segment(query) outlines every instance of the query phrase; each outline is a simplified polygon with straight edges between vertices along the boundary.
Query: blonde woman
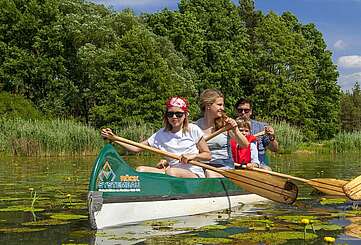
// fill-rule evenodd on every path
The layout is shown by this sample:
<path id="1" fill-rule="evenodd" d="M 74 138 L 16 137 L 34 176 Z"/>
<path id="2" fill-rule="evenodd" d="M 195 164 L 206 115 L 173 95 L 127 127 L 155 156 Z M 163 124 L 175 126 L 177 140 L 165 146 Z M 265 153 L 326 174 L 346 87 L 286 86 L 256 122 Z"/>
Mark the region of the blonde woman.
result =
<path id="1" fill-rule="evenodd" d="M 210 134 L 225 126 L 231 129 L 214 137 L 207 142 L 213 158 L 208 163 L 209 165 L 225 169 L 234 169 L 234 162 L 232 157 L 232 153 L 229 140 L 234 139 L 241 147 L 248 147 L 248 142 L 246 138 L 239 130 L 237 126 L 237 122 L 233 119 L 229 117 L 224 117 L 224 96 L 219 90 L 213 89 L 205 89 L 200 96 L 200 107 L 203 117 L 196 121 L 195 124 L 201 128 L 206 135 Z M 210 170 L 206 170 L 206 177 L 223 177 L 223 176 Z"/>
<path id="2" fill-rule="evenodd" d="M 146 166 L 141 166 L 137 168 L 137 171 L 146 172 L 164 173 L 172 176 L 184 178 L 195 178 L 204 177 L 204 172 L 202 168 L 187 163 L 191 160 L 206 161 L 211 160 L 211 154 L 207 145 L 203 137 L 204 133 L 197 125 L 189 123 L 188 103 L 186 99 L 179 97 L 172 97 L 166 101 L 166 109 L 163 118 L 164 128 L 160 129 L 149 138 L 141 143 L 155 148 L 182 156 L 181 161 L 171 159 L 167 159 L 169 167 L 164 169 Z M 118 136 L 117 136 L 108 129 L 102 129 L 102 137 L 116 142 Z M 123 143 L 120 144 L 130 151 L 137 152 L 143 151 L 143 149 Z"/>

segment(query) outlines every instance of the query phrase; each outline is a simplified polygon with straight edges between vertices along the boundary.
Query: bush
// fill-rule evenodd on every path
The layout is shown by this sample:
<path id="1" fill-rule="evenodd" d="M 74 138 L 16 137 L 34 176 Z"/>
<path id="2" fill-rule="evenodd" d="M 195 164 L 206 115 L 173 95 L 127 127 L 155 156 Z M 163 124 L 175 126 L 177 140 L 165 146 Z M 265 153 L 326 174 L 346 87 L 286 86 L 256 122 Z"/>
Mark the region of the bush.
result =
<path id="1" fill-rule="evenodd" d="M 0 117 L 5 118 L 12 118 L 35 119 L 40 119 L 42 118 L 42 114 L 37 110 L 31 102 L 23 97 L 18 95 L 14 95 L 6 92 L 1 92 L 0 95 Z"/>

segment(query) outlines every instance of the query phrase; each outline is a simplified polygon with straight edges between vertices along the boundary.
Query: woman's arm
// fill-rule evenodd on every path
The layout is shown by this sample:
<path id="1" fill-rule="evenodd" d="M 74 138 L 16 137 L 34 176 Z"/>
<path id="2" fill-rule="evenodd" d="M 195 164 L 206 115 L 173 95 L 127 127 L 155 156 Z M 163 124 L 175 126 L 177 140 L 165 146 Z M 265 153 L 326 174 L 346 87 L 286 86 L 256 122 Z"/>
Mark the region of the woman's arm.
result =
<path id="1" fill-rule="evenodd" d="M 203 161 L 207 161 L 211 160 L 211 153 L 207 144 L 204 138 L 205 137 L 202 137 L 197 144 L 197 149 L 198 147 L 199 153 L 197 154 L 182 154 L 181 162 L 186 163 L 191 160 Z"/>
<path id="2" fill-rule="evenodd" d="M 120 141 L 118 136 L 114 134 L 110 128 L 106 128 L 101 130 L 101 135 L 104 139 L 108 139 L 115 142 L 120 145 L 127 149 L 128 150 L 134 152 L 139 152 L 143 151 L 143 149 L 124 143 Z M 147 141 L 144 141 L 140 144 L 149 145 Z"/>

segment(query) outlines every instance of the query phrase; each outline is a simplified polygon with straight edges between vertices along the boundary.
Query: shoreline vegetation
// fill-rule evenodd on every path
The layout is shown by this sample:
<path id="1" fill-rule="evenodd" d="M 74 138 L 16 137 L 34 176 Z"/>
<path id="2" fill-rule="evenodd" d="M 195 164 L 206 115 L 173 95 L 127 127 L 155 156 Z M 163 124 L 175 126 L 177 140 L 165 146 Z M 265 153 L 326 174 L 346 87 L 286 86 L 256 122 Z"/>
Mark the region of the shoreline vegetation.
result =
<path id="1" fill-rule="evenodd" d="M 98 130 L 94 128 L 73 120 L 63 119 L 43 120 L 39 119 L 3 118 L 0 121 L 0 155 L 5 156 L 60 156 L 83 155 L 96 155 L 105 142 L 101 138 Z M 279 154 L 286 154 L 305 151 L 309 153 L 324 152 L 336 153 L 351 152 L 360 152 L 361 146 L 361 132 L 339 132 L 335 137 L 330 140 L 319 142 L 315 142 L 305 141 L 306 137 L 302 134 L 302 130 L 285 122 L 271 122 L 277 133 L 277 138 L 280 143 L 281 148 Z M 116 132 L 126 138 L 137 141 L 142 141 L 151 135 L 155 129 L 151 124 L 143 123 L 137 123 L 128 121 L 123 127 L 113 127 Z M 123 149 L 119 149 L 123 154 L 127 154 Z"/>

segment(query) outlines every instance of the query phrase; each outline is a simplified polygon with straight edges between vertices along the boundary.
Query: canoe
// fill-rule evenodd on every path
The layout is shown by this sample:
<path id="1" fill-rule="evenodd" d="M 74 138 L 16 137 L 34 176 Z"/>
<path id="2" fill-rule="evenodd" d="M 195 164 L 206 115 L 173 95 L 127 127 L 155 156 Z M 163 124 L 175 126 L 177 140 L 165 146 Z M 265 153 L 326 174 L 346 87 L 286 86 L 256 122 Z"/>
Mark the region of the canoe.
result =
<path id="1" fill-rule="evenodd" d="M 193 215 L 227 209 L 242 205 L 267 200 L 259 196 L 246 192 L 230 181 L 226 178 L 179 178 L 157 173 L 151 173 L 137 172 L 126 163 L 111 144 L 108 144 L 103 147 L 94 163 L 89 183 L 88 201 L 89 219 L 92 229 L 98 229 L 134 223 L 149 220 Z"/>

